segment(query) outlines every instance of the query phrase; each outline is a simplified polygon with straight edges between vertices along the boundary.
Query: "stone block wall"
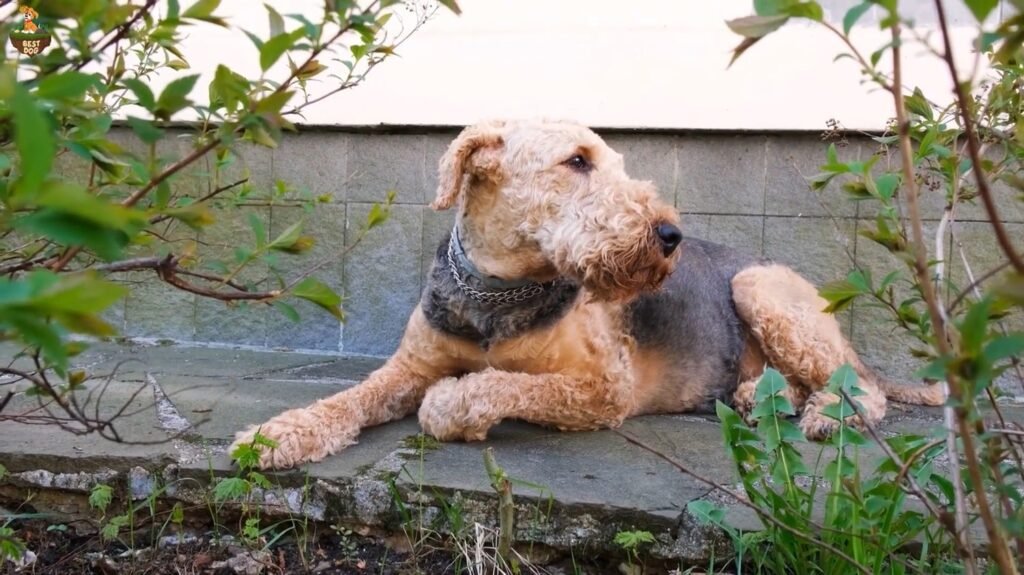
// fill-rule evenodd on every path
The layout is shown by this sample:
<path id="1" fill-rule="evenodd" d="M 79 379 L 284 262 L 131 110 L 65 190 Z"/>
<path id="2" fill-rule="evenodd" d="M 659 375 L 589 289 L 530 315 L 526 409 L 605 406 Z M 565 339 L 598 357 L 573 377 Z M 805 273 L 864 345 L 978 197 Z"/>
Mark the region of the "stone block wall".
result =
<path id="1" fill-rule="evenodd" d="M 295 325 L 277 311 L 262 306 L 235 308 L 187 294 L 136 276 L 143 283 L 110 315 L 128 336 L 285 349 L 297 349 L 385 356 L 395 349 L 408 314 L 416 304 L 433 252 L 453 221 L 452 212 L 433 212 L 427 205 L 435 193 L 438 160 L 458 130 L 328 131 L 311 128 L 287 137 L 278 150 L 241 146 L 242 163 L 227 170 L 224 183 L 246 172 L 255 186 L 269 188 L 279 179 L 331 199 L 309 216 L 299 206 L 250 206 L 217 214 L 224 222 L 198 235 L 182 227 L 173 231 L 184 239 L 198 239 L 200 255 L 228 253 L 250 237 L 245 213 L 251 211 L 269 219 L 271 238 L 300 217 L 307 217 L 306 231 L 318 240 L 311 257 L 280 256 L 284 268 L 297 272 L 312 262 L 350 246 L 373 203 L 382 200 L 390 189 L 397 192 L 391 218 L 336 264 L 323 269 L 317 276 L 344 294 L 347 320 L 343 325 L 311 305 L 297 304 L 304 321 Z M 749 134 L 604 131 L 607 142 L 624 155 L 630 175 L 655 181 L 662 196 L 681 210 L 686 234 L 730 245 L 787 263 L 817 283 L 844 278 L 854 261 L 881 276 L 899 265 L 884 250 L 856 234 L 874 217 L 866 205 L 850 202 L 835 184 L 822 195 L 811 191 L 803 178 L 816 174 L 828 147 L 817 134 Z M 908 377 L 918 363 L 895 350 L 906 350 L 902 337 L 890 331 L 890 322 L 879 321 L 881 311 L 859 304 L 841 315 L 842 324 L 867 361 L 893 377 Z M 963 208 L 957 229 L 975 274 L 985 273 L 998 255 L 980 207 Z M 998 188 L 1010 233 L 1024 244 L 1024 204 L 1012 201 L 1012 190 Z M 873 141 L 852 139 L 838 149 L 841 159 L 868 158 L 877 148 Z M 925 199 L 926 233 L 933 233 L 942 208 L 942 198 L 934 192 Z M 207 163 L 176 179 L 174 186 L 209 186 L 199 175 L 211 168 Z M 966 285 L 964 266 L 958 256 L 949 262 L 951 276 Z"/>

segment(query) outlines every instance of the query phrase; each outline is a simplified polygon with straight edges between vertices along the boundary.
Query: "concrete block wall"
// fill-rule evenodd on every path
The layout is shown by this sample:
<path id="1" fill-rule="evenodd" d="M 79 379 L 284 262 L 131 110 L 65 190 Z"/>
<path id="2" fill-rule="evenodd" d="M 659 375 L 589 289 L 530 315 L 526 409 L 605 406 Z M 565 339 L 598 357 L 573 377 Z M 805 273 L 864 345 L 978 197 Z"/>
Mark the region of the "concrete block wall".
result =
<path id="1" fill-rule="evenodd" d="M 218 210 L 219 224 L 197 235 L 183 226 L 173 232 L 181 239 L 198 239 L 200 256 L 226 254 L 252 237 L 244 216 L 249 210 L 269 219 L 271 237 L 302 216 L 308 221 L 305 230 L 318 240 L 313 253 L 303 257 L 279 256 L 282 267 L 295 273 L 350 246 L 373 203 L 382 200 L 390 189 L 397 192 L 391 218 L 337 263 L 316 274 L 344 295 L 347 320 L 343 325 L 311 305 L 296 304 L 304 320 L 298 325 L 266 306 L 229 306 L 181 292 L 140 276 L 137 290 L 110 315 L 128 336 L 386 356 L 396 348 L 408 315 L 418 301 L 424 276 L 440 239 L 450 228 L 454 215 L 426 207 L 435 192 L 437 162 L 458 129 L 443 129 L 386 133 L 371 131 L 320 131 L 311 128 L 287 137 L 278 150 L 241 146 L 242 162 L 221 179 L 227 183 L 246 171 L 256 187 L 269 188 L 279 179 L 331 199 L 309 215 L 295 206 L 257 206 Z M 788 264 L 818 283 L 844 278 L 855 262 L 874 271 L 877 278 L 900 265 L 881 248 L 856 234 L 874 218 L 867 205 L 850 202 L 835 184 L 822 195 L 811 191 L 803 178 L 816 174 L 828 147 L 816 134 L 659 133 L 639 131 L 602 132 L 609 144 L 625 156 L 627 171 L 634 177 L 654 180 L 662 196 L 681 210 L 686 234 L 729 245 Z M 908 377 L 919 363 L 893 350 L 906 350 L 906 341 L 881 320 L 881 312 L 864 304 L 840 314 L 841 323 L 867 361 L 892 377 Z M 975 274 L 985 273 L 998 255 L 979 206 L 962 209 L 958 231 Z M 1008 188 L 998 188 L 1010 233 L 1024 244 L 1024 208 Z M 838 149 L 841 159 L 867 159 L 877 148 L 873 141 L 852 139 Z M 172 185 L 208 189 L 201 175 L 212 167 L 207 163 L 176 179 Z M 943 202 L 934 191 L 924 202 L 928 234 L 934 231 Z M 959 257 L 948 262 L 951 275 L 964 286 L 967 282 Z M 184 142 L 171 142 L 170 153 L 180 153 Z M 257 266 L 247 277 L 256 280 L 263 270 Z"/>

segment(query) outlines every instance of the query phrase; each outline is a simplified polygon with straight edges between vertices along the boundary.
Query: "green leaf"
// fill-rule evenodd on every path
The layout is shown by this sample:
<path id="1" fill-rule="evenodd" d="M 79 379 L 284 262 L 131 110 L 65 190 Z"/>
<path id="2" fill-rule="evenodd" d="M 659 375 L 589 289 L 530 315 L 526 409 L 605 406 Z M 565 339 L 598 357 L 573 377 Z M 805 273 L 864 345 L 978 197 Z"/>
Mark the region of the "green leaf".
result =
<path id="1" fill-rule="evenodd" d="M 705 500 L 692 500 L 687 505 L 688 512 L 704 525 L 713 525 L 723 527 L 727 525 L 724 521 L 725 519 L 725 509 L 714 504 L 713 502 Z"/>
<path id="2" fill-rule="evenodd" d="M 218 482 L 214 488 L 213 494 L 215 502 L 220 502 L 240 499 L 249 493 L 251 489 L 251 484 L 243 478 L 235 477 L 223 478 Z"/>
<path id="3" fill-rule="evenodd" d="M 181 502 L 176 502 L 172 508 L 169 519 L 173 524 L 180 525 L 184 522 L 184 511 L 183 506 Z"/>
<path id="4" fill-rule="evenodd" d="M 102 85 L 98 75 L 71 71 L 59 74 L 47 76 L 40 81 L 36 94 L 38 98 L 54 100 L 62 100 L 78 98 L 89 88 L 96 85 Z"/>
<path id="5" fill-rule="evenodd" d="M 248 221 L 250 228 L 253 232 L 257 249 L 261 248 L 267 244 L 267 233 L 265 227 L 261 218 L 254 213 L 248 213 Z"/>
<path id="6" fill-rule="evenodd" d="M 186 76 L 172 81 L 165 87 L 158 99 L 155 107 L 154 114 L 162 119 L 168 120 L 176 113 L 183 109 L 191 103 L 188 97 L 195 85 L 200 75 L 196 75 Z"/>
<path id="7" fill-rule="evenodd" d="M 41 235 L 62 245 L 87 247 L 107 262 L 119 258 L 123 247 L 128 244 L 129 238 L 124 232 L 106 227 L 84 218 L 50 209 L 41 209 L 14 222 L 14 228 Z"/>
<path id="8" fill-rule="evenodd" d="M 845 363 L 836 369 L 830 377 L 827 383 L 827 390 L 838 395 L 840 390 L 844 390 L 853 395 L 857 395 L 854 390 L 858 381 L 857 373 L 849 363 Z"/>
<path id="9" fill-rule="evenodd" d="M 260 63 L 261 69 L 265 72 L 294 44 L 295 40 L 292 34 L 281 34 L 268 39 L 260 48 Z"/>
<path id="10" fill-rule="evenodd" d="M 296 92 L 292 91 L 283 91 L 281 92 L 276 92 L 266 97 L 259 100 L 255 108 L 256 113 L 261 114 L 278 114 Z"/>
<path id="11" fill-rule="evenodd" d="M 757 404 L 772 396 L 776 396 L 786 389 L 788 384 L 780 372 L 773 368 L 768 368 L 762 375 L 755 389 L 755 395 L 754 399 Z"/>
<path id="12" fill-rule="evenodd" d="M 227 110 L 232 111 L 236 110 L 239 104 L 248 103 L 248 92 L 251 86 L 247 79 L 221 64 L 217 67 L 214 78 L 209 87 L 210 99 L 211 103 L 219 100 Z"/>
<path id="13" fill-rule="evenodd" d="M 767 16 L 779 14 L 785 6 L 791 3 L 791 0 L 754 0 L 753 4 L 756 15 Z"/>
<path id="14" fill-rule="evenodd" d="M 110 520 L 101 530 L 101 536 L 106 542 L 117 538 L 120 531 L 129 521 L 129 515 L 120 515 L 110 519 Z"/>
<path id="15" fill-rule="evenodd" d="M 461 10 L 456 1 L 457 0 L 439 0 L 439 3 L 457 15 L 461 15 Z"/>
<path id="16" fill-rule="evenodd" d="M 912 94 L 904 98 L 906 108 L 912 113 L 931 121 L 933 120 L 933 113 L 932 108 L 923 94 L 920 88 L 915 88 Z"/>
<path id="17" fill-rule="evenodd" d="M 309 301 L 328 311 L 340 321 L 345 320 L 340 306 L 342 299 L 332 289 L 322 282 L 314 278 L 306 278 L 292 290 L 292 295 Z"/>
<path id="18" fill-rule="evenodd" d="M 285 32 L 284 28 L 285 24 L 283 19 L 279 12 L 271 5 L 265 3 L 264 6 L 268 13 L 270 36 L 277 36 L 282 34 Z"/>
<path id="19" fill-rule="evenodd" d="M 309 249 L 313 244 L 312 238 L 301 235 L 303 222 L 299 221 L 289 227 L 270 243 L 268 247 L 274 250 L 285 251 L 291 253 L 301 253 Z"/>
<path id="20" fill-rule="evenodd" d="M 220 5 L 220 0 L 199 0 L 186 10 L 182 15 L 183 18 L 187 18 L 204 20 L 209 18 L 212 14 Z"/>
<path id="21" fill-rule="evenodd" d="M 300 323 L 301 318 L 297 310 L 292 306 L 280 301 L 274 301 L 272 305 L 282 313 L 286 317 L 294 323 Z"/>
<path id="22" fill-rule="evenodd" d="M 15 88 L 13 97 L 10 103 L 13 116 L 13 125 L 15 142 L 19 153 L 21 174 L 18 187 L 21 196 L 34 194 L 50 172 L 56 152 L 56 144 L 53 131 L 43 112 L 22 85 L 18 84 Z"/>
<path id="23" fill-rule="evenodd" d="M 767 16 L 762 16 L 758 15 L 748 16 L 727 21 L 726 24 L 733 32 L 747 38 L 760 38 L 778 29 L 788 21 L 789 16 L 782 14 Z"/>
<path id="24" fill-rule="evenodd" d="M 900 175 L 888 173 L 879 177 L 875 182 L 876 189 L 881 197 L 889 201 L 893 196 L 901 181 Z"/>
<path id="25" fill-rule="evenodd" d="M 371 208 L 367 220 L 367 229 L 371 229 L 383 223 L 388 219 L 389 215 L 388 211 L 383 208 L 378 204 L 374 204 Z"/>
<path id="26" fill-rule="evenodd" d="M 164 137 L 164 131 L 156 127 L 153 122 L 134 117 L 128 116 L 127 122 L 139 139 L 146 144 L 154 144 Z"/>
<path id="27" fill-rule="evenodd" d="M 156 106 L 156 99 L 150 87 L 139 79 L 131 78 L 122 80 L 122 84 L 134 94 L 137 101 L 138 105 L 152 112 Z"/>
<path id="28" fill-rule="evenodd" d="M 980 350 L 985 338 L 989 319 L 989 315 L 992 303 L 990 298 L 986 297 L 970 306 L 959 327 L 961 335 L 961 344 L 964 350 L 972 354 L 976 353 Z"/>
<path id="29" fill-rule="evenodd" d="M 983 22 L 998 4 L 1000 0 L 965 0 L 966 4 L 979 23 Z"/>
<path id="30" fill-rule="evenodd" d="M 785 6 L 780 13 L 793 17 L 806 18 L 814 21 L 821 22 L 823 18 L 823 11 L 820 5 L 815 1 L 807 1 Z"/>
<path id="31" fill-rule="evenodd" d="M 199 231 L 215 222 L 215 219 L 210 210 L 203 204 L 190 204 L 184 206 L 168 209 L 163 212 L 166 215 L 182 222 L 194 230 Z"/>
<path id="32" fill-rule="evenodd" d="M 111 203 L 89 193 L 82 187 L 66 182 L 47 182 L 34 201 L 38 206 L 52 209 L 82 218 L 110 228 L 126 231 L 136 231 L 146 224 L 145 216 L 140 212 Z"/>
<path id="33" fill-rule="evenodd" d="M 849 9 L 846 13 L 843 19 L 843 26 L 844 34 L 848 35 L 856 23 L 871 7 L 873 3 L 865 1 Z"/>
<path id="34" fill-rule="evenodd" d="M 88 498 L 89 506 L 104 513 L 112 501 L 113 495 L 113 489 L 109 485 L 103 484 L 98 484 L 93 487 Z"/>
<path id="35" fill-rule="evenodd" d="M 857 297 L 865 293 L 862 288 L 847 279 L 830 282 L 822 285 L 818 294 L 830 304 L 823 311 L 826 313 L 835 313 L 849 307 Z"/>
<path id="36" fill-rule="evenodd" d="M 63 276 L 49 288 L 36 296 L 31 300 L 33 305 L 49 312 L 94 313 L 100 312 L 127 295 L 128 289 L 124 286 L 100 279 L 90 274 Z"/>
<path id="37" fill-rule="evenodd" d="M 1024 333 L 1012 333 L 1005 336 L 999 336 L 988 343 L 983 350 L 983 354 L 990 362 L 994 363 L 1000 360 L 1017 356 L 1024 354 Z"/>

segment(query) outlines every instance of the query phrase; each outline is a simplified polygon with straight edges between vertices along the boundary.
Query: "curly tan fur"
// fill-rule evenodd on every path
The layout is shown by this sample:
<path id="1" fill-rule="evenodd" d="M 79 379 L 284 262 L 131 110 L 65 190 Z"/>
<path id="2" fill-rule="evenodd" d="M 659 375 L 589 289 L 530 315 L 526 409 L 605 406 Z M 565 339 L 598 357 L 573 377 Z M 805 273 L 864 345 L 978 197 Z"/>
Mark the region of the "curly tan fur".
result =
<path id="1" fill-rule="evenodd" d="M 881 419 L 885 410 L 885 385 L 862 366 L 812 286 L 788 267 L 755 265 L 711 244 L 685 243 L 694 253 L 679 275 L 680 250 L 667 249 L 658 229 L 679 224 L 676 210 L 659 199 L 652 184 L 628 178 L 621 157 L 591 131 L 574 123 L 538 120 L 485 122 L 465 129 L 442 157 L 435 209 L 458 207 L 456 218 L 464 251 L 480 273 L 504 279 L 544 282 L 559 278 L 580 289 L 535 305 L 553 305 L 549 322 L 533 316 L 537 308 L 509 308 L 532 322 L 524 331 L 489 329 L 502 309 L 476 305 L 458 292 L 427 289 L 410 318 L 397 352 L 362 383 L 304 408 L 292 409 L 237 434 L 235 444 L 252 442 L 257 431 L 278 443 L 277 449 L 263 451 L 260 466 L 282 468 L 320 460 L 356 442 L 360 430 L 417 412 L 424 430 L 443 440 L 482 440 L 496 423 L 512 417 L 564 430 L 612 428 L 633 415 L 691 411 L 728 392 L 742 410 L 751 410 L 755 384 L 765 365 L 775 366 L 791 380 L 787 395 L 795 406 L 803 405 L 802 427 L 812 436 L 822 437 L 834 426 L 819 411 L 835 398 L 821 391 L 832 370 L 848 360 L 856 366 L 867 395 L 861 399 L 871 420 Z M 439 252 L 431 277 L 433 282 L 451 282 Z M 499 335 L 475 342 L 475 330 Z M 567 160 L 583 155 L 588 170 Z"/>

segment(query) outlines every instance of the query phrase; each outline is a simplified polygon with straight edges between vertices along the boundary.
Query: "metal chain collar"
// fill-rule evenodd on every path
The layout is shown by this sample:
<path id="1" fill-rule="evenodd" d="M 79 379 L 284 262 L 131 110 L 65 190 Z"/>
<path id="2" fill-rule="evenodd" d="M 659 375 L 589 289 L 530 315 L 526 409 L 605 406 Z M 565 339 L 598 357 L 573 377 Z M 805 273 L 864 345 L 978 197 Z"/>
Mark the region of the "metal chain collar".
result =
<path id="1" fill-rule="evenodd" d="M 522 303 L 539 295 L 547 289 L 548 284 L 532 283 L 518 287 L 496 291 L 482 291 L 469 286 L 464 280 L 455 259 L 454 250 L 455 234 L 452 234 L 448 247 L 447 254 L 448 265 L 456 283 L 463 292 L 473 299 L 481 303 L 500 306 Z"/>

